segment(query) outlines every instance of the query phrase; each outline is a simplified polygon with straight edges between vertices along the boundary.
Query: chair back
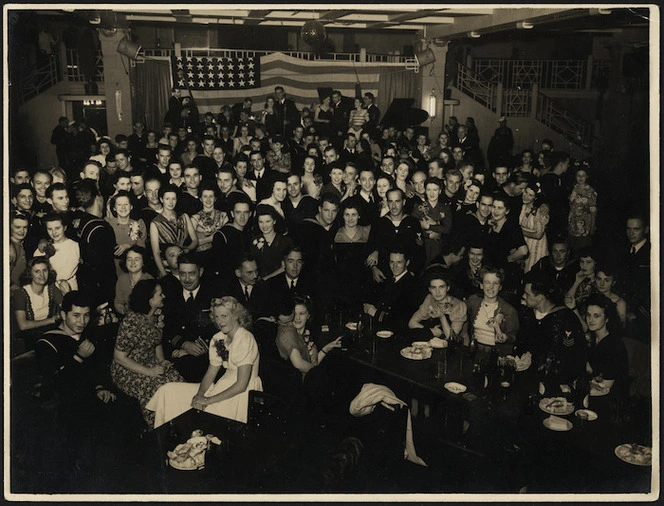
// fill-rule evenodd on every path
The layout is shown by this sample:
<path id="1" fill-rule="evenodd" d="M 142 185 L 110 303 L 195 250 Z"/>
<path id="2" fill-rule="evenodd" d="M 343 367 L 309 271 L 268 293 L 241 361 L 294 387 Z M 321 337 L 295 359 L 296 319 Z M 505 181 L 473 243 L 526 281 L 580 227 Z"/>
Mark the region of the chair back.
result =
<path id="1" fill-rule="evenodd" d="M 249 391 L 248 423 L 251 427 L 276 434 L 285 435 L 290 432 L 291 426 L 290 405 L 278 396 L 269 393 L 255 390 Z"/>

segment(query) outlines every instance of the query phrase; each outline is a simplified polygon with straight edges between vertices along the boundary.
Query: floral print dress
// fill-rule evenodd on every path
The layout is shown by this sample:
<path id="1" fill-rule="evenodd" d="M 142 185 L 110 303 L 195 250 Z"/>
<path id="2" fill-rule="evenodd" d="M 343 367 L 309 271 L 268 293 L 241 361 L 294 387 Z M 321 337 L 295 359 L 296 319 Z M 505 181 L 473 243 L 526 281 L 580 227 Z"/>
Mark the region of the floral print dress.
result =
<path id="1" fill-rule="evenodd" d="M 128 357 L 143 366 L 150 368 L 158 365 L 155 348 L 162 343 L 163 315 L 153 318 L 141 313 L 130 312 L 122 321 L 119 329 L 115 347 L 118 350 L 126 353 Z M 163 375 L 159 377 L 148 376 L 131 371 L 114 361 L 111 365 L 111 376 L 115 385 L 124 393 L 138 400 L 145 419 L 149 427 L 154 426 L 154 412 L 147 410 L 145 406 L 157 390 L 163 385 L 170 382 L 184 381 L 181 375 L 171 366 L 167 367 Z"/>

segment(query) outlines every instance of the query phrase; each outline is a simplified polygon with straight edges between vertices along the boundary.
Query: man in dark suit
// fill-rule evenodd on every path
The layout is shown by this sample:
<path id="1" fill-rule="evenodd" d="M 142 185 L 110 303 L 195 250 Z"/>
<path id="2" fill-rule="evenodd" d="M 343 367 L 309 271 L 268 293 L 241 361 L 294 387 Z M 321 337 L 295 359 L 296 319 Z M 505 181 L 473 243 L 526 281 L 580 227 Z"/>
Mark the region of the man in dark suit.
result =
<path id="1" fill-rule="evenodd" d="M 379 216 L 378 200 L 375 193 L 375 176 L 372 170 L 365 168 L 359 172 L 359 191 L 354 195 L 348 199 L 346 205 L 353 206 L 358 210 L 360 217 L 358 223 L 362 226 L 372 225 L 378 220 Z"/>
<path id="2" fill-rule="evenodd" d="M 413 296 L 416 286 L 416 278 L 408 269 L 410 261 L 403 251 L 391 250 L 389 256 L 389 265 L 392 276 L 382 283 L 374 283 L 366 297 L 363 306 L 364 313 L 375 318 L 376 326 L 384 326 L 394 330 L 405 330 L 409 320 L 417 308 L 417 298 Z"/>
<path id="3" fill-rule="evenodd" d="M 264 155 L 259 151 L 252 151 L 249 156 L 250 158 L 251 170 L 247 172 L 246 177 L 249 179 L 256 181 L 256 197 L 258 202 L 270 197 L 272 193 L 273 184 L 277 173 L 266 168 Z"/>
<path id="4" fill-rule="evenodd" d="M 291 138 L 293 129 L 299 122 L 300 115 L 296 105 L 293 100 L 285 96 L 284 88 L 278 85 L 275 89 L 275 103 L 274 108 L 277 118 L 277 125 L 278 133 L 287 138 Z"/>
<path id="5" fill-rule="evenodd" d="M 650 254 L 651 244 L 648 237 L 649 227 L 647 219 L 644 215 L 634 213 L 629 215 L 626 224 L 626 234 L 629 242 L 629 246 L 622 255 L 622 263 L 623 267 L 622 278 L 624 285 L 624 296 L 628 306 L 628 320 L 631 336 L 649 343 L 650 333 L 651 302 L 650 297 Z"/>
<path id="6" fill-rule="evenodd" d="M 333 110 L 332 133 L 336 145 L 336 139 L 340 137 L 347 132 L 350 113 L 354 106 L 354 101 L 348 97 L 344 97 L 339 90 L 334 90 L 332 93 L 332 106 Z"/>
<path id="7" fill-rule="evenodd" d="M 210 306 L 212 297 L 220 294 L 215 292 L 215 284 L 213 278 L 202 278 L 204 270 L 200 265 L 197 259 L 192 256 L 181 254 L 178 259 L 178 274 L 180 285 L 177 290 L 165 294 L 165 325 L 163 331 L 163 339 L 165 354 L 170 357 L 176 368 L 187 382 L 200 382 L 207 370 L 208 364 L 208 348 L 211 337 L 216 333 L 216 329 L 210 317 Z"/>
<path id="8" fill-rule="evenodd" d="M 313 297 L 315 286 L 310 277 L 306 275 L 302 275 L 302 269 L 304 264 L 303 253 L 299 247 L 293 246 L 287 250 L 282 261 L 284 268 L 284 272 L 270 279 L 268 283 L 269 288 L 272 293 L 272 297 L 275 301 L 279 301 L 297 296 L 306 296 Z"/>
<path id="9" fill-rule="evenodd" d="M 252 332 L 257 341 L 261 354 L 267 354 L 271 355 L 278 354 L 275 343 L 276 334 L 275 303 L 272 299 L 271 292 L 266 282 L 259 279 L 257 262 L 255 258 L 250 255 L 243 255 L 238 262 L 235 271 L 235 279 L 228 281 L 222 290 L 223 294 L 234 297 L 250 312 L 253 322 Z"/>
<path id="10" fill-rule="evenodd" d="M 372 92 L 368 92 L 364 94 L 364 104 L 369 114 L 369 121 L 365 124 L 364 130 L 372 134 L 377 130 L 381 113 L 379 109 L 375 104 L 375 98 Z"/>

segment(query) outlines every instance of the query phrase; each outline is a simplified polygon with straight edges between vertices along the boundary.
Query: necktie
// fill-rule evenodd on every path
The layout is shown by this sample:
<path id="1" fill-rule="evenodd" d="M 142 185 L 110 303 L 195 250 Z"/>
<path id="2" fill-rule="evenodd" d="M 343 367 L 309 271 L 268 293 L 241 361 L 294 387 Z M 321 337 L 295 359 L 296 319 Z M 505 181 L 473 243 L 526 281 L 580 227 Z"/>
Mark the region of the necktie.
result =
<path id="1" fill-rule="evenodd" d="M 290 291 L 293 292 L 295 288 L 295 282 L 292 278 L 290 281 Z"/>
<path id="2" fill-rule="evenodd" d="M 244 290 L 245 298 L 248 302 L 250 296 L 249 292 L 248 285 L 245 285 Z"/>
<path id="3" fill-rule="evenodd" d="M 193 304 L 194 300 L 194 297 L 192 292 L 189 292 L 189 295 L 187 299 L 186 300 L 186 304 L 189 305 Z"/>
<path id="4" fill-rule="evenodd" d="M 369 198 L 369 203 L 373 204 L 374 203 L 374 199 L 373 195 L 370 195 Z"/>
<path id="5" fill-rule="evenodd" d="M 636 253 L 636 249 L 635 246 L 631 246 L 630 253 L 630 255 L 634 255 Z"/>

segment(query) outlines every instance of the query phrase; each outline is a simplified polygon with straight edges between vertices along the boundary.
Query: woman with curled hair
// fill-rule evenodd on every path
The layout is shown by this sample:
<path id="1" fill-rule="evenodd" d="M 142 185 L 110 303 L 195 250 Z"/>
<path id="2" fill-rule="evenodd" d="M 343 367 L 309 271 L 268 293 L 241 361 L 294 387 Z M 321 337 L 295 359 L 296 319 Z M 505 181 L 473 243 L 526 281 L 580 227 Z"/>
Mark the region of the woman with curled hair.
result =
<path id="1" fill-rule="evenodd" d="M 118 314 L 123 315 L 129 312 L 129 302 L 131 293 L 138 282 L 147 279 L 153 279 L 153 276 L 143 270 L 145 261 L 146 249 L 139 246 L 135 245 L 129 248 L 123 255 L 120 260 L 120 266 L 123 272 L 118 277 L 116 284 L 114 307 Z"/>
<path id="2" fill-rule="evenodd" d="M 524 273 L 528 273 L 535 263 L 536 263 L 542 258 L 548 256 L 548 250 L 546 232 L 546 228 L 549 221 L 549 205 L 543 202 L 543 196 L 540 189 L 539 183 L 536 183 L 534 179 L 530 179 L 521 196 L 523 202 L 519 218 L 519 222 L 529 253 L 528 257 L 524 261 Z"/>
<path id="3" fill-rule="evenodd" d="M 14 313 L 18 327 L 21 332 L 20 336 L 25 341 L 27 346 L 31 348 L 38 336 L 45 331 L 55 327 L 61 322 L 60 310 L 63 294 L 55 284 L 56 273 L 50 266 L 49 261 L 45 256 L 35 257 L 28 261 L 25 271 L 20 276 L 20 288 L 12 293 Z"/>
<path id="4" fill-rule="evenodd" d="M 586 301 L 585 320 L 588 330 L 588 360 L 586 366 L 586 372 L 591 375 L 592 379 L 590 383 L 590 395 L 600 397 L 604 396 L 617 389 L 616 384 L 619 385 L 627 379 L 627 353 L 619 332 L 619 321 L 615 305 L 609 298 L 601 294 L 591 294 Z"/>
<path id="5" fill-rule="evenodd" d="M 277 332 L 276 343 L 280 355 L 284 360 L 288 360 L 301 373 L 303 378 L 308 372 L 322 361 L 331 349 L 341 347 L 341 337 L 334 340 L 319 348 L 311 331 L 310 324 L 312 317 L 311 303 L 309 298 L 297 296 L 292 298 L 292 304 L 288 306 L 287 314 L 280 314 L 279 319 L 279 327 Z"/>
<path id="6" fill-rule="evenodd" d="M 221 298 L 213 298 L 211 304 L 211 315 L 215 325 L 220 331 L 212 337 L 209 349 L 209 367 L 200 384 L 190 383 L 172 383 L 162 386 L 147 404 L 147 408 L 155 412 L 155 428 L 165 423 L 192 408 L 246 423 L 248 414 L 248 398 L 250 390 L 262 391 L 262 383 L 258 374 L 259 362 L 259 350 L 253 335 L 248 329 L 252 320 L 248 310 L 233 297 L 226 296 Z M 222 366 L 226 369 L 223 376 L 215 382 L 218 373 Z"/>
<path id="7" fill-rule="evenodd" d="M 150 428 L 154 423 L 154 413 L 146 408 L 146 404 L 155 392 L 164 384 L 175 381 L 182 381 L 182 377 L 169 361 L 165 359 L 162 344 L 163 317 L 162 312 L 164 296 L 161 285 L 155 279 L 146 279 L 138 282 L 134 287 L 129 298 L 129 312 L 120 325 L 115 345 L 113 361 L 110 368 L 111 376 L 115 385 L 126 394 L 138 400 L 145 420 Z"/>

